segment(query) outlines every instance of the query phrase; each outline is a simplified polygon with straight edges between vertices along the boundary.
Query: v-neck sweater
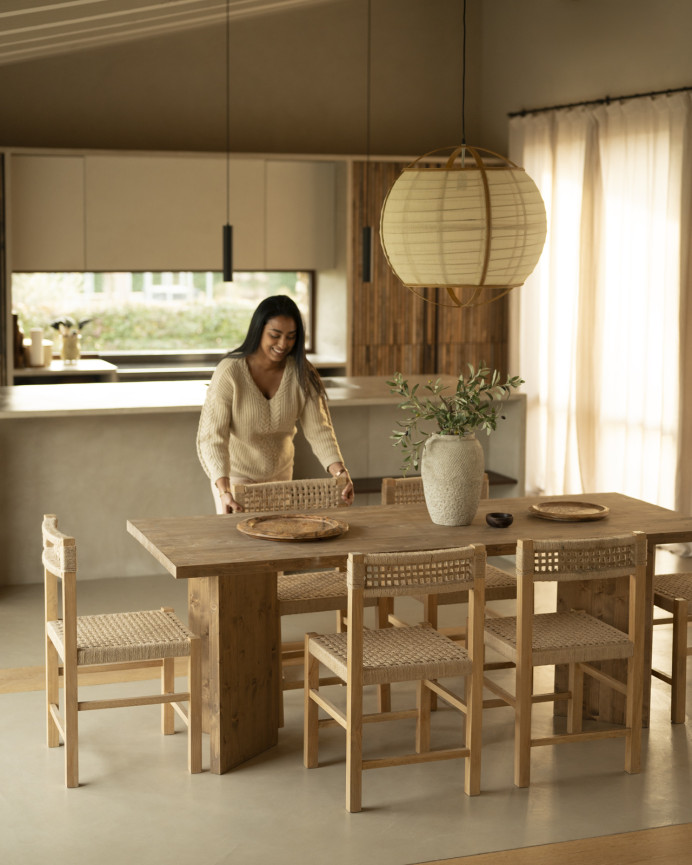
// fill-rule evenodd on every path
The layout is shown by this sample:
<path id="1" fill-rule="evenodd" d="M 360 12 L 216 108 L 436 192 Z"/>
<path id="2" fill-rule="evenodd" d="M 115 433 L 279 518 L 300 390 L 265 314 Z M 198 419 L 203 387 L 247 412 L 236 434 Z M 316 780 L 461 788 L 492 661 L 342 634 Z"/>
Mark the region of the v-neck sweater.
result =
<path id="1" fill-rule="evenodd" d="M 333 462 L 343 462 L 325 400 L 309 385 L 307 395 L 300 384 L 294 359 L 289 356 L 277 392 L 270 398 L 265 397 L 253 379 L 245 358 L 224 358 L 215 369 L 201 413 L 197 437 L 197 450 L 201 465 L 212 482 L 222 477 L 243 477 L 259 482 L 293 479 L 294 441 L 298 420 L 315 455 L 326 470 Z"/>

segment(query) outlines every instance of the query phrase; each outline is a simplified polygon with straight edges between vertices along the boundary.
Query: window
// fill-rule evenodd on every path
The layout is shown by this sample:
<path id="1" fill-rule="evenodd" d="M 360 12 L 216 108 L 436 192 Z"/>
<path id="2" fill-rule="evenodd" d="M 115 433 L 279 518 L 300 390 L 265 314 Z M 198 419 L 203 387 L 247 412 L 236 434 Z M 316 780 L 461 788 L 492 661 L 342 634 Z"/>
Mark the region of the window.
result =
<path id="1" fill-rule="evenodd" d="M 14 273 L 12 279 L 13 310 L 17 313 L 25 335 L 33 328 L 43 328 L 47 337 L 52 333 L 50 322 L 65 315 L 77 320 L 90 320 L 82 329 L 82 352 L 144 352 L 225 351 L 238 346 L 243 340 L 253 311 L 262 299 L 273 294 L 286 294 L 295 301 L 302 313 L 306 329 L 306 348 L 312 347 L 312 306 L 314 275 L 311 271 L 270 271 L 266 272 L 235 272 L 233 284 L 223 283 L 221 272 Z"/>

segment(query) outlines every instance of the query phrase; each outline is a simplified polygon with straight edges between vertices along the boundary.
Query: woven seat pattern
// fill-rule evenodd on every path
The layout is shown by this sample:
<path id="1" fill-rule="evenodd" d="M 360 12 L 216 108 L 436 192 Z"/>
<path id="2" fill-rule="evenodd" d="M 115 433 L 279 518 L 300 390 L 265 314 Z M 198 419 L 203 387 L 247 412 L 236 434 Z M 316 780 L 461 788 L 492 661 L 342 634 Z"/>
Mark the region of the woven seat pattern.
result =
<path id="1" fill-rule="evenodd" d="M 285 512 L 296 509 L 301 511 L 339 507 L 344 505 L 341 494 L 346 483 L 346 479 L 322 478 L 313 478 L 288 481 L 233 485 L 234 498 L 241 503 L 247 512 Z"/>
<path id="2" fill-rule="evenodd" d="M 466 650 L 439 633 L 427 623 L 416 626 L 367 630 L 363 632 L 363 685 L 378 684 L 385 682 L 402 682 L 426 678 L 431 679 L 465 675 L 471 671 L 472 665 Z M 343 680 L 347 680 L 347 633 L 313 636 L 311 640 L 311 653 Z"/>
<path id="3" fill-rule="evenodd" d="M 279 574 L 277 582 L 277 592 L 279 603 L 280 615 L 287 615 L 309 611 L 317 612 L 339 608 L 346 608 L 347 602 L 346 572 L 335 569 L 330 570 L 291 574 Z"/>
<path id="4" fill-rule="evenodd" d="M 185 656 L 190 654 L 190 640 L 194 636 L 173 613 L 159 610 L 113 614 L 82 616 L 77 618 L 77 665 L 115 663 Z M 62 620 L 47 622 L 47 630 L 53 642 L 63 654 L 64 632 Z"/>
<path id="5" fill-rule="evenodd" d="M 633 645 L 625 633 L 583 612 L 569 612 L 536 614 L 533 620 L 533 662 L 540 665 L 632 657 Z M 486 644 L 492 648 L 511 647 L 512 652 L 502 652 L 513 660 L 517 660 L 517 618 L 513 616 L 485 620 Z"/>
<path id="6" fill-rule="evenodd" d="M 608 571 L 610 578 L 619 575 L 626 576 L 635 572 L 636 564 L 633 549 L 626 536 L 612 538 L 590 539 L 590 547 L 586 550 L 580 541 L 534 541 L 533 563 L 528 562 L 529 570 L 533 572 L 535 580 L 557 581 L 574 579 L 578 576 L 583 579 L 598 579 L 601 571 Z M 525 572 L 524 564 L 517 560 L 517 568 Z"/>
<path id="7" fill-rule="evenodd" d="M 473 561 L 469 558 L 454 558 L 451 554 L 455 550 L 431 550 L 411 554 L 403 560 L 398 553 L 369 554 L 363 573 L 363 581 L 362 586 L 365 596 L 387 596 L 441 593 L 473 588 Z M 348 569 L 348 585 L 358 586 L 353 569 Z"/>
<path id="8" fill-rule="evenodd" d="M 661 595 L 665 598 L 672 602 L 677 598 L 684 599 L 688 601 L 692 601 L 692 575 L 688 574 L 674 574 L 655 575 L 653 581 L 654 592 Z"/>

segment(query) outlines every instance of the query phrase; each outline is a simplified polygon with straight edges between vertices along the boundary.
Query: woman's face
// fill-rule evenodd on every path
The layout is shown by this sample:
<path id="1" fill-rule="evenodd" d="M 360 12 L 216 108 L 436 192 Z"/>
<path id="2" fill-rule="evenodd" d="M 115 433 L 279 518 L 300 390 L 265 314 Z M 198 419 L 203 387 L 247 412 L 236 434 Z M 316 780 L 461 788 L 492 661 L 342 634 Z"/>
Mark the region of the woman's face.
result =
<path id="1" fill-rule="evenodd" d="M 294 347 L 297 336 L 297 327 L 293 318 L 285 316 L 278 316 L 268 319 L 264 327 L 260 343 L 259 350 L 271 363 L 283 363 Z"/>

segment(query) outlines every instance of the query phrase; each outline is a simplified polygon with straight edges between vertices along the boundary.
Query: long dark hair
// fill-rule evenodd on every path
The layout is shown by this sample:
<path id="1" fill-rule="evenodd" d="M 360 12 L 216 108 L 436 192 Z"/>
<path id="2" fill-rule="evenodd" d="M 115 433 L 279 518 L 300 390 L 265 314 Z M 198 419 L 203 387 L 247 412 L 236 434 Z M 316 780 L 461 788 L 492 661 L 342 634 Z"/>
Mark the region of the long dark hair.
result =
<path id="1" fill-rule="evenodd" d="M 253 354 L 259 347 L 265 326 L 270 319 L 281 316 L 293 319 L 296 327 L 296 340 L 288 356 L 294 356 L 298 378 L 302 388 L 306 393 L 310 385 L 322 396 L 326 398 L 323 384 L 317 371 L 307 358 L 305 347 L 305 332 L 303 320 L 299 309 L 293 300 L 285 295 L 279 294 L 270 296 L 261 301 L 253 313 L 245 338 L 241 345 L 229 353 L 227 357 L 243 358 Z"/>

